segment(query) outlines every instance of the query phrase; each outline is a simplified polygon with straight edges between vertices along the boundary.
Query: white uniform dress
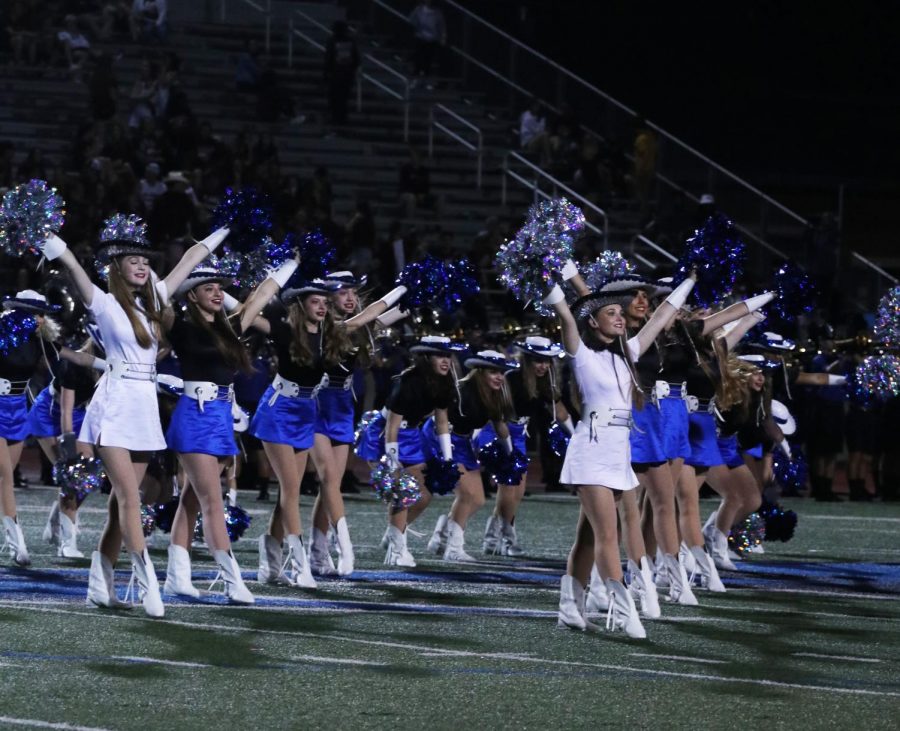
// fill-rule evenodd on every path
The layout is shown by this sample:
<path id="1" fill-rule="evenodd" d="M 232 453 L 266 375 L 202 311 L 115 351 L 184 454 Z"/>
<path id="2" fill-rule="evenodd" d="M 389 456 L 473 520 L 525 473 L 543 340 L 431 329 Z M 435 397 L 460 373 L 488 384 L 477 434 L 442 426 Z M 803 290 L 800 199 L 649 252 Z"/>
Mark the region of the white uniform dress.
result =
<path id="1" fill-rule="evenodd" d="M 617 490 L 631 490 L 639 484 L 631 465 L 630 433 L 632 397 L 632 376 L 627 365 L 622 357 L 608 350 L 594 351 L 582 342 L 574 355 L 573 368 L 576 380 L 584 400 L 581 417 L 568 446 L 560 478 L 561 483 L 574 486 L 579 485 L 603 486 Z M 639 343 L 636 337 L 627 341 L 627 346 L 634 361 L 639 355 Z"/>
<path id="2" fill-rule="evenodd" d="M 136 340 L 132 326 L 124 310 L 113 295 L 94 286 L 92 302 L 88 309 L 97 322 L 101 334 L 107 361 L 111 364 L 121 364 L 127 378 L 117 377 L 108 372 L 99 379 L 95 392 L 87 409 L 79 437 L 79 441 L 105 446 L 120 447 L 135 451 L 154 451 L 166 449 L 166 444 L 161 426 L 157 399 L 155 371 L 158 344 L 155 340 L 148 348 L 142 348 Z M 166 284 L 162 280 L 156 285 L 161 301 L 167 301 Z M 150 333 L 149 322 L 140 311 L 138 315 Z"/>

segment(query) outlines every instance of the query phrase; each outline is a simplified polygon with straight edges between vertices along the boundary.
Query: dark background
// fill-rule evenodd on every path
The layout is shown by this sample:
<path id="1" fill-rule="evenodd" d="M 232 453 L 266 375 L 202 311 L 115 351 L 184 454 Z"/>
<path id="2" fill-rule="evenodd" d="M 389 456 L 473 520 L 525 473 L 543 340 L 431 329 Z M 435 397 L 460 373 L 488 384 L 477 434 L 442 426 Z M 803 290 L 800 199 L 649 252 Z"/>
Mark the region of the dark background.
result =
<path id="1" fill-rule="evenodd" d="M 844 185 L 844 235 L 850 246 L 890 264 L 900 264 L 894 218 L 900 207 L 900 147 L 895 139 L 900 126 L 900 7 L 895 3 L 825 3 L 795 2 L 705 3 L 573 2 L 569 0 L 462 0 L 465 5 L 578 74 L 724 166 L 809 218 L 838 208 L 839 186 Z"/>

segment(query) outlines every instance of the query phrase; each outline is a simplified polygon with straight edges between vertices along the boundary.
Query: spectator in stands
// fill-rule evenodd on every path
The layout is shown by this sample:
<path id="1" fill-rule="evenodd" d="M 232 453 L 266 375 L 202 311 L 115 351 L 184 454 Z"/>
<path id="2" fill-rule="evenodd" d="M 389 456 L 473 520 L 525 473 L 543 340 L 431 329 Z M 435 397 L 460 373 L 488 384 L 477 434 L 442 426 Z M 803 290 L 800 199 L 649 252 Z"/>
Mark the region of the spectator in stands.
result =
<path id="1" fill-rule="evenodd" d="M 143 215 L 145 217 L 153 210 L 156 199 L 166 192 L 166 185 L 160 178 L 160 165 L 154 161 L 146 165 L 144 176 L 139 182 L 139 195 L 142 207 Z"/>
<path id="2" fill-rule="evenodd" d="M 248 92 L 256 92 L 260 82 L 260 78 L 262 70 L 259 61 L 259 49 L 258 42 L 254 39 L 250 39 L 247 43 L 246 49 L 238 55 L 236 62 L 235 79 L 236 90 Z"/>
<path id="3" fill-rule="evenodd" d="M 407 17 L 413 28 L 414 39 L 416 44 L 414 62 L 416 76 L 423 79 L 428 79 L 431 75 L 435 60 L 440 46 L 445 45 L 447 40 L 446 33 L 446 27 L 443 15 L 440 9 L 434 6 L 433 0 L 422 0 Z M 430 90 L 432 86 L 429 82 L 426 87 Z"/>
<path id="4" fill-rule="evenodd" d="M 72 73 L 73 80 L 80 83 L 82 79 L 82 70 L 90 55 L 91 43 L 80 29 L 75 15 L 69 13 L 65 18 L 65 28 L 57 33 L 57 38 L 63 50 L 69 68 Z"/>
<path id="5" fill-rule="evenodd" d="M 519 122 L 519 145 L 527 153 L 539 156 L 539 165 L 546 166 L 550 160 L 550 143 L 546 127 L 546 117 L 541 103 L 537 98 L 533 98 L 528 108 L 521 114 Z"/>
<path id="6" fill-rule="evenodd" d="M 261 121 L 268 122 L 276 122 L 282 117 L 286 117 L 292 124 L 302 124 L 306 116 L 297 113 L 295 102 L 289 90 L 282 85 L 270 57 L 266 56 L 263 60 L 261 72 L 257 89 L 257 100 L 258 116 Z"/>
<path id="7" fill-rule="evenodd" d="M 93 71 L 90 78 L 88 86 L 92 116 L 95 120 L 104 121 L 111 119 L 116 114 L 118 92 L 112 57 L 105 53 L 101 53 L 96 56 Z"/>
<path id="8" fill-rule="evenodd" d="M 17 65 L 25 64 L 31 66 L 36 65 L 37 61 L 39 43 L 42 26 L 40 0 L 11 0 L 8 15 L 7 31 L 13 56 L 13 63 Z"/>
<path id="9" fill-rule="evenodd" d="M 399 173 L 399 194 L 401 209 L 405 217 L 412 217 L 417 209 L 426 208 L 434 210 L 436 206 L 436 200 L 430 190 L 430 172 L 427 166 L 422 162 L 420 153 L 412 144 L 409 148 L 409 158 L 401 167 Z"/>
<path id="10" fill-rule="evenodd" d="M 351 37 L 347 23 L 339 20 L 334 22 L 331 36 L 326 44 L 324 73 L 328 89 L 328 99 L 330 120 L 331 124 L 340 126 L 346 124 L 348 100 L 360 63 L 358 48 L 355 40 Z"/>
<path id="11" fill-rule="evenodd" d="M 354 213 L 345 225 L 345 246 L 344 259 L 358 249 L 369 254 L 362 253 L 362 258 L 372 259 L 372 252 L 376 244 L 376 229 L 374 217 L 369 202 L 359 197 L 356 202 Z"/>
<path id="12" fill-rule="evenodd" d="M 282 221 L 287 223 L 293 219 L 297 212 L 303 205 L 303 185 L 298 175 L 289 175 L 280 182 L 277 193 L 275 197 L 275 213 L 277 218 Z"/>
<path id="13" fill-rule="evenodd" d="M 313 218 L 318 212 L 330 219 L 332 213 L 333 197 L 333 191 L 327 168 L 323 166 L 317 166 L 314 171 L 313 177 L 307 187 L 306 196 L 306 207 L 309 217 Z"/>
<path id="14" fill-rule="evenodd" d="M 190 182 L 181 171 L 170 171 L 165 178 L 166 191 L 157 198 L 147 221 L 151 240 L 158 245 L 167 244 L 182 242 L 189 237 L 195 212 L 194 199 L 189 192 Z M 167 252 L 167 257 L 179 260 L 180 256 L 175 249 Z"/>
<path id="15" fill-rule="evenodd" d="M 650 197 L 652 185 L 656 172 L 656 166 L 658 151 L 658 142 L 656 134 L 644 120 L 638 120 L 633 152 L 634 161 L 633 176 L 634 193 L 640 204 L 641 213 L 643 218 L 650 218 Z"/>
<path id="16" fill-rule="evenodd" d="M 165 43 L 167 31 L 167 0 L 133 0 L 130 18 L 129 20 L 132 39 L 136 41 L 154 40 Z"/>
<path id="17" fill-rule="evenodd" d="M 142 62 L 139 74 L 131 90 L 130 97 L 133 103 L 133 107 L 128 121 L 129 127 L 138 128 L 145 119 L 151 119 L 155 117 L 154 99 L 156 94 L 158 79 L 158 68 L 146 57 Z"/>

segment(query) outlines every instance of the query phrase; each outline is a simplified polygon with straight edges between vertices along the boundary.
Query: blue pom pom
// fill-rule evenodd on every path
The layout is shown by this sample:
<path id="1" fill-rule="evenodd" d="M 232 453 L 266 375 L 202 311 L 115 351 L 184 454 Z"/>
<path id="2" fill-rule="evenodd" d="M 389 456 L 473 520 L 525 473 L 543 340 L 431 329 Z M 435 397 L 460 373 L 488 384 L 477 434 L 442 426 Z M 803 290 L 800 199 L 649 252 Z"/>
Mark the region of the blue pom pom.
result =
<path id="1" fill-rule="evenodd" d="M 758 512 L 762 516 L 765 523 L 765 540 L 787 542 L 793 537 L 798 520 L 796 512 L 792 510 L 785 510 L 779 503 L 771 503 L 764 500 Z"/>
<path id="2" fill-rule="evenodd" d="M 612 250 L 603 250 L 599 257 L 578 267 L 581 275 L 589 290 L 594 291 L 598 290 L 608 281 L 636 272 L 636 267 L 618 251 Z"/>
<path id="3" fill-rule="evenodd" d="M 266 195 L 257 192 L 255 188 L 249 187 L 238 191 L 228 188 L 219 204 L 213 212 L 211 219 L 211 232 L 227 226 L 230 231 L 227 241 L 227 248 L 242 254 L 250 253 L 261 244 L 269 234 L 272 227 L 272 208 Z"/>
<path id="4" fill-rule="evenodd" d="M 900 286 L 895 286 L 884 295 L 879 303 L 874 330 L 875 339 L 889 348 L 896 349 L 900 348 Z"/>
<path id="5" fill-rule="evenodd" d="M 781 265 L 774 275 L 774 289 L 778 296 L 773 303 L 773 307 L 778 316 L 785 322 L 793 322 L 799 314 L 809 314 L 815 307 L 818 294 L 816 288 L 806 273 L 794 262 L 788 261 Z"/>
<path id="6" fill-rule="evenodd" d="M 394 508 L 407 508 L 415 504 L 421 498 L 421 490 L 415 477 L 405 470 L 390 471 L 385 457 L 372 469 L 371 474 L 372 486 L 378 498 Z"/>
<path id="7" fill-rule="evenodd" d="M 48 182 L 38 179 L 33 179 L 27 183 L 18 185 L 4 195 L 0 208 L 0 249 L 8 255 L 18 257 L 28 253 L 36 253 L 41 250 L 49 235 L 59 231 L 63 226 L 65 215 L 64 202 L 54 188 L 49 187 Z"/>
<path id="8" fill-rule="evenodd" d="M 38 327 L 38 322 L 32 314 L 19 310 L 9 310 L 0 315 L 0 353 L 7 355 L 29 342 L 36 332 Z"/>
<path id="9" fill-rule="evenodd" d="M 230 541 L 233 543 L 237 542 L 243 535 L 252 521 L 252 517 L 243 509 L 236 505 L 227 505 L 225 508 L 225 522 Z"/>
<path id="10" fill-rule="evenodd" d="M 702 307 L 709 307 L 725 298 L 733 289 L 742 275 L 745 256 L 745 246 L 732 222 L 720 214 L 714 214 L 685 242 L 685 248 L 676 265 L 673 283 L 676 286 L 686 279 L 693 269 L 697 274 L 697 283 L 692 292 L 693 297 Z"/>
<path id="11" fill-rule="evenodd" d="M 800 447 L 791 445 L 792 458 L 790 459 L 779 449 L 773 450 L 773 473 L 776 480 L 785 490 L 796 493 L 806 489 L 808 474 L 808 466 L 804 454 Z"/>
<path id="12" fill-rule="evenodd" d="M 104 220 L 99 239 L 101 243 L 122 241 L 126 241 L 149 247 L 150 243 L 147 232 L 147 225 L 141 217 L 134 214 L 116 213 Z"/>
<path id="13" fill-rule="evenodd" d="M 448 314 L 453 312 L 479 293 L 480 289 L 474 268 L 468 259 L 461 258 L 456 261 L 445 265 L 445 280 L 443 296 L 443 308 Z"/>
<path id="14" fill-rule="evenodd" d="M 314 229 L 306 233 L 298 242 L 294 237 L 289 235 L 285 243 L 298 250 L 300 258 L 297 274 L 303 281 L 308 282 L 314 279 L 322 279 L 331 270 L 336 259 L 336 250 L 330 241 L 320 229 Z"/>
<path id="15" fill-rule="evenodd" d="M 494 439 L 479 450 L 478 459 L 481 465 L 498 485 L 505 486 L 514 486 L 520 484 L 522 478 L 527 471 L 528 463 L 527 457 L 514 448 L 512 454 L 507 454 L 499 440 Z"/>
<path id="16" fill-rule="evenodd" d="M 563 459 L 565 456 L 569 442 L 571 437 L 566 430 L 557 423 L 555 421 L 550 427 L 547 434 L 548 440 L 548 445 L 550 449 L 558 458 Z"/>
<path id="17" fill-rule="evenodd" d="M 443 495 L 451 493 L 456 487 L 461 476 L 456 461 L 433 458 L 426 461 L 424 473 L 426 487 L 432 494 Z"/>
<path id="18" fill-rule="evenodd" d="M 54 482 L 60 489 L 60 497 L 64 499 L 74 499 L 79 506 L 90 493 L 101 488 L 106 477 L 102 461 L 97 458 L 79 456 L 72 461 L 58 460 L 53 468 L 53 476 Z"/>
<path id="19" fill-rule="evenodd" d="M 156 526 L 156 521 L 154 508 L 152 506 L 141 504 L 141 521 L 143 534 L 145 538 L 149 537 L 153 532 Z"/>
<path id="20" fill-rule="evenodd" d="M 242 289 L 253 289 L 265 280 L 272 268 L 276 268 L 295 255 L 295 239 L 289 234 L 285 239 L 279 242 L 268 236 L 264 236 L 259 246 L 245 254 L 228 251 L 219 261 L 220 268 L 234 272 L 233 279 L 235 285 Z"/>
<path id="21" fill-rule="evenodd" d="M 154 515 L 157 527 L 166 534 L 171 532 L 175 516 L 179 503 L 179 498 L 175 497 L 165 503 L 161 503 L 154 506 Z"/>
<path id="22" fill-rule="evenodd" d="M 446 285 L 446 273 L 443 263 L 434 257 L 426 256 L 422 261 L 408 263 L 399 274 L 396 283 L 406 287 L 407 291 L 398 303 L 400 308 L 406 310 L 427 306 L 434 304 L 439 304 Z"/>

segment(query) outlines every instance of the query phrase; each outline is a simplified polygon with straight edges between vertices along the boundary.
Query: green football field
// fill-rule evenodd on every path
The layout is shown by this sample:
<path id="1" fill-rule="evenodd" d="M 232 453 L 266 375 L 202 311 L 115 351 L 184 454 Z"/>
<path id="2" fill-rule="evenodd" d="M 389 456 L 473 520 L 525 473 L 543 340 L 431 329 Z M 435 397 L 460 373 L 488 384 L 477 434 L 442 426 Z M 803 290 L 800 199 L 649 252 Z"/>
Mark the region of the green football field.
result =
<path id="1" fill-rule="evenodd" d="M 621 633 L 580 633 L 556 629 L 557 586 L 578 508 L 573 497 L 537 496 L 526 499 L 517 523 L 529 556 L 523 559 L 487 558 L 464 568 L 424 556 L 425 538 L 409 538 L 420 567 L 413 570 L 386 569 L 379 543 L 384 527 L 384 509 L 366 495 L 348 501 L 349 521 L 357 552 L 357 572 L 349 579 L 322 579 L 316 592 L 249 584 L 259 602 L 252 608 L 226 607 L 215 593 L 196 601 L 168 600 L 165 620 L 147 620 L 139 606 L 129 611 L 96 610 L 84 606 L 88 561 L 60 559 L 39 537 L 53 491 L 35 488 L 17 492 L 22 522 L 33 559 L 31 570 L 0 567 L 0 727 L 133 729 L 430 728 L 896 728 L 900 723 L 900 510 L 894 505 L 816 504 L 807 500 L 784 501 L 801 515 L 796 536 L 790 543 L 766 543 L 766 551 L 723 576 L 729 593 L 715 596 L 698 590 L 699 609 L 663 605 L 663 619 L 646 623 L 648 640 L 630 641 Z M 255 520 L 234 550 L 248 580 L 256 577 L 256 540 L 267 518 L 264 506 L 241 494 Z M 91 496 L 82 510 L 80 546 L 87 554 L 96 543 L 104 512 L 101 497 Z M 205 589 L 214 574 L 205 549 L 194 549 L 195 584 Z M 162 581 L 167 537 L 158 534 L 152 554 Z M 486 510 L 470 525 L 467 547 L 476 551 Z M 416 528 L 429 531 L 438 512 L 433 506 Z M 117 575 L 121 595 L 129 576 L 123 559 Z M 704 501 L 704 517 L 715 505 Z"/>

